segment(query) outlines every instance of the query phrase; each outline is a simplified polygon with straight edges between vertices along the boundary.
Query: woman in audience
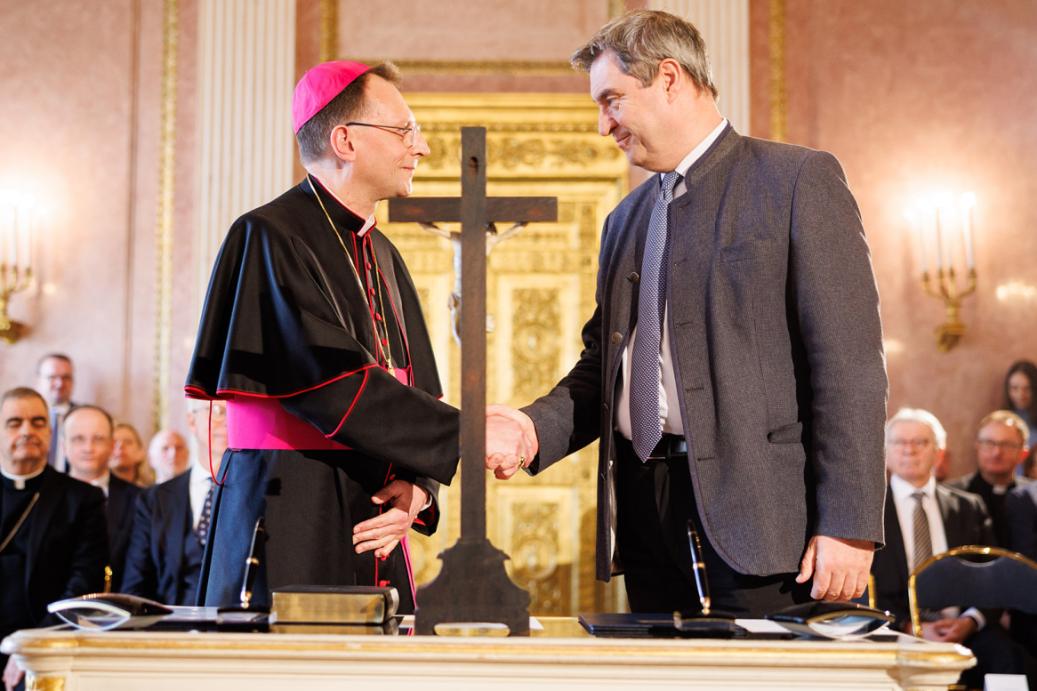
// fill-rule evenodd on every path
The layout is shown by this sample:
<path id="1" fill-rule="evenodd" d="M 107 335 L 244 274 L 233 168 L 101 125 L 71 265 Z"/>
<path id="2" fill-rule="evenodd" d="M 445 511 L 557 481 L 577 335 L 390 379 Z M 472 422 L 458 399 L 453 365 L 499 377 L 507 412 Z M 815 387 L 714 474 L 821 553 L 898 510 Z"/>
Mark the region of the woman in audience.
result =
<path id="1" fill-rule="evenodd" d="M 1012 364 L 1006 375 L 1004 384 L 1005 394 L 1005 407 L 1020 416 L 1029 428 L 1029 445 L 1032 449 L 1037 441 L 1037 394 L 1037 365 L 1028 360 L 1020 360 Z"/>
<path id="2" fill-rule="evenodd" d="M 113 474 L 126 481 L 144 487 L 154 484 L 154 473 L 150 466 L 145 463 L 146 456 L 141 438 L 136 429 L 129 423 L 119 423 L 114 426 L 113 439 L 113 448 L 109 463 L 110 470 Z"/>

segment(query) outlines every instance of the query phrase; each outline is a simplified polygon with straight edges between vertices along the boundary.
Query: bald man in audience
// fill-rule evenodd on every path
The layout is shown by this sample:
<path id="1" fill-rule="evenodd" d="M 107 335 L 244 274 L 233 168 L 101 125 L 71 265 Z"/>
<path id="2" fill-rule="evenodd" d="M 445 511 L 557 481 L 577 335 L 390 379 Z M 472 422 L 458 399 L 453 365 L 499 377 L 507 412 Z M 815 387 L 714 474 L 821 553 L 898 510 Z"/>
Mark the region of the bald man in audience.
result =
<path id="1" fill-rule="evenodd" d="M 1026 457 L 1028 450 L 1027 442 L 1029 433 L 1026 423 L 1015 413 L 1005 410 L 997 410 L 984 417 L 979 424 L 975 444 L 977 459 L 977 471 L 950 482 L 950 486 L 982 496 L 993 524 L 996 545 L 1008 547 L 1011 541 L 1009 512 L 1006 497 L 1015 487 L 1033 482 L 1027 478 L 1016 475 L 1016 468 Z"/>
<path id="2" fill-rule="evenodd" d="M 208 536 L 212 503 L 213 474 L 217 472 L 227 444 L 226 405 L 223 401 L 213 401 L 211 415 L 211 430 L 209 402 L 189 400 L 188 421 L 195 461 L 186 472 L 144 491 L 137 504 L 132 537 L 127 558 L 127 576 L 124 582 L 124 591 L 173 605 L 196 605 L 198 576 Z"/>
<path id="3" fill-rule="evenodd" d="M 46 609 L 49 602 L 102 590 L 104 580 L 104 567 L 109 557 L 103 492 L 55 470 L 46 463 L 51 437 L 49 412 L 44 397 L 30 388 L 16 388 L 3 393 L 0 401 L 0 569 L 0 639 L 20 629 L 50 624 Z M 13 662 L 0 655 L 0 668 L 4 668 L 4 679 L 12 688 L 24 676 Z"/>
<path id="4" fill-rule="evenodd" d="M 64 422 L 65 447 L 68 455 L 69 473 L 72 477 L 100 488 L 107 498 L 106 511 L 110 550 L 111 590 L 119 593 L 125 570 L 125 559 L 131 533 L 134 509 L 140 488 L 119 478 L 110 472 L 109 463 L 113 448 L 113 422 L 111 416 L 102 408 L 90 405 L 81 405 L 73 408 L 66 416 Z"/>
<path id="5" fill-rule="evenodd" d="M 156 483 L 162 483 L 186 471 L 189 467 L 190 459 L 188 447 L 185 438 L 178 432 L 171 429 L 163 429 L 153 436 L 148 448 L 148 461 L 155 473 Z"/>
<path id="6" fill-rule="evenodd" d="M 991 522 L 981 498 L 961 490 L 937 484 L 932 470 L 946 447 L 946 432 L 937 418 L 926 410 L 905 408 L 897 412 L 886 424 L 886 464 L 890 474 L 884 520 L 886 548 L 876 551 L 872 567 L 877 607 L 891 611 L 897 618 L 897 627 L 910 632 L 908 600 L 908 578 L 911 571 L 931 556 L 961 545 L 990 545 L 993 541 Z M 976 654 L 978 666 L 962 675 L 962 682 L 971 687 L 981 685 L 985 673 L 1022 674 L 1032 662 L 1021 647 L 1012 642 L 998 621 L 1000 611 L 949 608 L 938 612 L 923 613 L 922 634 L 926 640 L 965 644 Z"/>

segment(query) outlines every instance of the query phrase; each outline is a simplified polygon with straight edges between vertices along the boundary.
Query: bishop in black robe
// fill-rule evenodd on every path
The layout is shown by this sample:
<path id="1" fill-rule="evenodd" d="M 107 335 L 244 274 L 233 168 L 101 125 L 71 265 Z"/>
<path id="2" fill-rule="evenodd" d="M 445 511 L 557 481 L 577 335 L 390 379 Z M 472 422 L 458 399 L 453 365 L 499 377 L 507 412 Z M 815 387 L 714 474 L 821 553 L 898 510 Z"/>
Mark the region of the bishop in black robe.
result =
<path id="1" fill-rule="evenodd" d="M 224 606 L 237 604 L 256 519 L 263 515 L 268 538 L 260 557 L 253 604 L 268 605 L 270 589 L 293 584 L 335 585 L 352 584 L 396 585 L 404 612 L 413 610 L 413 586 L 405 540 L 384 560 L 372 552 L 356 555 L 352 542 L 353 526 L 381 512 L 370 496 L 396 477 L 423 487 L 433 500 L 415 522 L 415 529 L 428 534 L 436 528 L 438 513 L 434 498 L 439 483 L 450 483 L 458 462 L 459 411 L 439 400 L 442 391 L 415 287 L 396 248 L 374 225 L 351 212 L 310 175 L 299 186 L 236 220 L 225 239 L 211 278 L 185 390 L 190 397 L 228 400 L 229 446 L 219 470 L 210 534 L 200 577 L 200 603 Z"/>

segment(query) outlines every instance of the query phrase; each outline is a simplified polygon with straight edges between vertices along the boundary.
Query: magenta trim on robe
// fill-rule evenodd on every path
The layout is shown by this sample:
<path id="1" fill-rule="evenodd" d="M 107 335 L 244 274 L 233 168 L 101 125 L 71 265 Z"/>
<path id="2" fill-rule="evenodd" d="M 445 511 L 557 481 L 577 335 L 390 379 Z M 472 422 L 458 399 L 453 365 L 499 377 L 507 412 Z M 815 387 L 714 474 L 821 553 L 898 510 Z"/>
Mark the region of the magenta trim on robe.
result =
<path id="1" fill-rule="evenodd" d="M 226 396 L 228 447 L 234 449 L 295 450 L 349 450 L 349 447 L 326 437 L 315 427 L 285 410 L 277 399 L 251 396 L 232 396 Z M 410 385 L 410 367 L 394 370 L 395 377 L 404 385 Z M 358 400 L 362 389 L 357 394 Z"/>

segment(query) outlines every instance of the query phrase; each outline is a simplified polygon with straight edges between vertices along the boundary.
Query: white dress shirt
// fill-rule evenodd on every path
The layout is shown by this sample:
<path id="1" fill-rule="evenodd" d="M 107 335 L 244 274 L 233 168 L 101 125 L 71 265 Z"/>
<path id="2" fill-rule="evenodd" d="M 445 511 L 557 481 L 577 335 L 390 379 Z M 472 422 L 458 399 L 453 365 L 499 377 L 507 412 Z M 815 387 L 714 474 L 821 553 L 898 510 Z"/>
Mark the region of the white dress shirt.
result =
<path id="1" fill-rule="evenodd" d="M 948 551 L 948 546 L 945 528 L 935 495 L 936 487 L 936 480 L 931 476 L 926 484 L 918 488 L 896 475 L 890 475 L 890 487 L 895 506 L 908 564 L 910 570 L 914 552 L 914 538 L 913 531 L 916 500 L 912 495 L 919 490 L 925 494 L 922 503 L 928 522 L 933 555 Z M 978 630 L 985 626 L 985 619 L 978 609 L 970 608 L 961 615 L 968 616 L 976 621 Z M 940 611 L 944 617 L 955 618 L 961 613 L 959 608 L 951 607 Z"/>
<path id="2" fill-rule="evenodd" d="M 212 483 L 212 478 L 208 469 L 202 467 L 196 463 L 193 463 L 188 472 L 190 473 L 189 484 L 189 498 L 192 515 L 192 526 L 196 529 L 200 520 L 206 496 Z"/>
<path id="3" fill-rule="evenodd" d="M 659 413 L 662 432 L 682 436 L 684 432 L 678 400 L 677 387 L 673 370 L 668 324 L 668 303 L 664 308 L 661 344 L 659 378 Z M 636 324 L 622 356 L 621 384 L 618 394 L 618 401 L 615 407 L 616 415 L 616 428 L 626 439 L 632 439 L 629 386 L 636 333 Z M 724 118 L 720 124 L 703 139 L 680 163 L 675 169 L 682 177 L 674 189 L 674 199 L 684 194 L 687 190 L 684 178 L 690 167 L 703 155 L 722 133 L 728 121 Z M 676 277 L 670 276 L 671 282 Z M 670 228 L 671 233 L 677 230 Z"/>

